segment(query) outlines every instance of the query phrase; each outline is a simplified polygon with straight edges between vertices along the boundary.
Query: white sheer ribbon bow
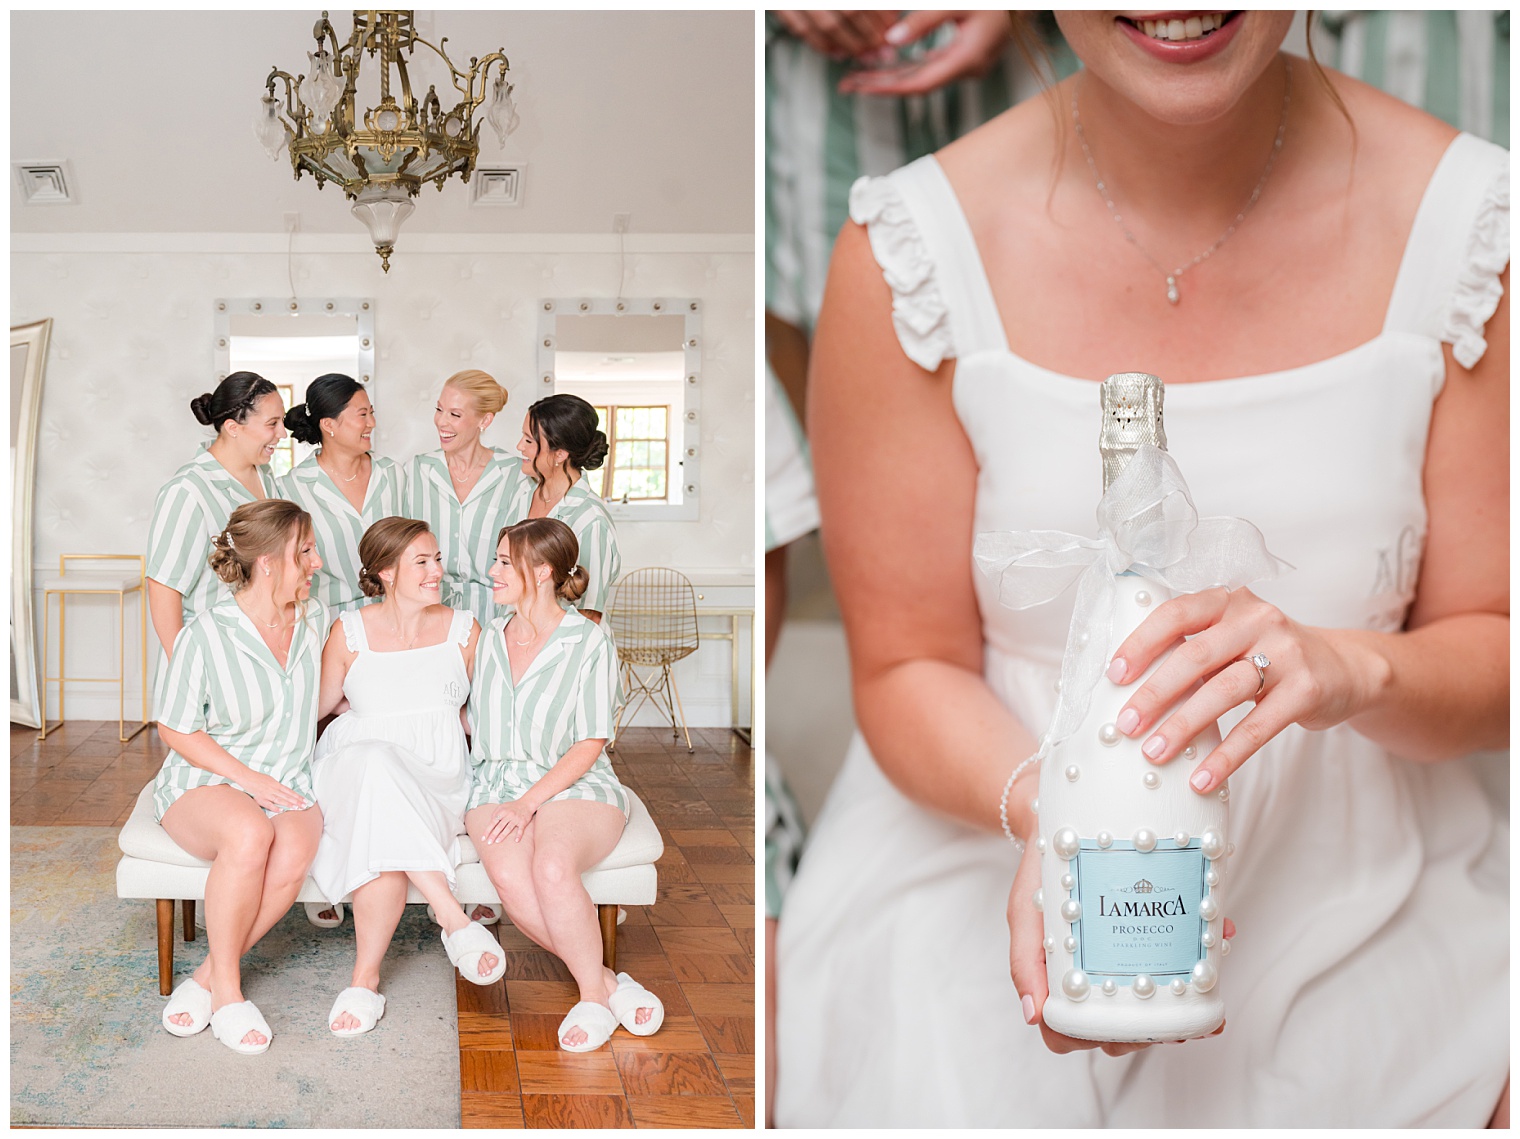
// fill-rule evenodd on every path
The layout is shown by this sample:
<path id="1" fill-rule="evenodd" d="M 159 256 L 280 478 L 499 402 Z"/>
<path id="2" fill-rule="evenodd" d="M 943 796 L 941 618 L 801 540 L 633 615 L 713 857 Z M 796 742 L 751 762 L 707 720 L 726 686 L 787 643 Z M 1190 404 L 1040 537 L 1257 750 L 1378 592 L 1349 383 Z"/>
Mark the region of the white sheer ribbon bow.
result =
<path id="1" fill-rule="evenodd" d="M 1234 517 L 1200 518 L 1179 468 L 1169 454 L 1151 445 L 1142 445 L 1099 502 L 1097 539 L 1056 531 L 988 532 L 977 535 L 972 555 L 981 573 L 998 582 L 999 602 L 1017 611 L 1054 600 L 1077 580 L 1078 592 L 1063 659 L 1057 710 L 1042 747 L 1042 754 L 1077 730 L 1085 717 L 1094 688 L 1108 666 L 1115 603 L 1121 584 L 1117 575 L 1128 572 L 1165 587 L 1174 594 L 1196 592 L 1215 587 L 1235 588 L 1276 577 L 1292 567 L 1268 552 L 1262 535 L 1253 524 Z"/>

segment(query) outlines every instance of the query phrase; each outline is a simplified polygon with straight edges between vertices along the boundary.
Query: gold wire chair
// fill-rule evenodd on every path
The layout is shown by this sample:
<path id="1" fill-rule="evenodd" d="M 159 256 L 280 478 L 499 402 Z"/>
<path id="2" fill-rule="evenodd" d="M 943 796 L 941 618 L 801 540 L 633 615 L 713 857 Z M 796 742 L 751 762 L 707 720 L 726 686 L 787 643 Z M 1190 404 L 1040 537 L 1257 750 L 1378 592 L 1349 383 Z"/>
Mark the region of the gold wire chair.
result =
<path id="1" fill-rule="evenodd" d="M 695 594 L 689 579 L 676 570 L 660 567 L 650 567 L 629 572 L 617 582 L 606 614 L 620 660 L 626 700 L 618 715 L 609 749 L 614 747 L 623 722 L 648 700 L 671 724 L 673 739 L 683 733 L 689 753 L 693 749 L 670 666 L 697 650 L 699 643 Z M 659 670 L 640 677 L 639 668 Z"/>

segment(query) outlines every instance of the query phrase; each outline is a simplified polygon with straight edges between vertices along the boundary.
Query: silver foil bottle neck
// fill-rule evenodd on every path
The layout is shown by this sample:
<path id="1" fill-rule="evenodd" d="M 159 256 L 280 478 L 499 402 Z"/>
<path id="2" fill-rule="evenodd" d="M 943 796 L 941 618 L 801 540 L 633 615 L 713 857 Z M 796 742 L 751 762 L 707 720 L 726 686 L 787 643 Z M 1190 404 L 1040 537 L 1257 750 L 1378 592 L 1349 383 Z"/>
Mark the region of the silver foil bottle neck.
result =
<path id="1" fill-rule="evenodd" d="M 1122 471 L 1140 445 L 1149 444 L 1165 451 L 1167 446 L 1163 418 L 1163 382 L 1157 377 L 1148 373 L 1131 372 L 1112 375 L 1100 385 L 1102 412 L 1099 445 L 1103 468 L 1103 485 L 1105 492 Z"/>

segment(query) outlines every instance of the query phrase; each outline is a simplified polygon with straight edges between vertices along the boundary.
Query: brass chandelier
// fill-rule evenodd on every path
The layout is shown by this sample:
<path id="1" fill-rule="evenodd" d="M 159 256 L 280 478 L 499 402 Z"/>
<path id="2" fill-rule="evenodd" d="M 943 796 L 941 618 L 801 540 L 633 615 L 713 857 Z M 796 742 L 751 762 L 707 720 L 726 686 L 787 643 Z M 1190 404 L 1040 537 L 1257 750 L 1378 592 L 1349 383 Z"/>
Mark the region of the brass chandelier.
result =
<path id="1" fill-rule="evenodd" d="M 518 124 L 505 53 L 499 50 L 479 59 L 471 57 L 467 72 L 455 66 L 444 49 L 446 36 L 436 46 L 416 35 L 412 11 L 353 11 L 353 31 L 341 47 L 325 10 L 313 30 L 317 50 L 307 53 L 312 74 L 295 77 L 275 66 L 269 74 L 255 133 L 272 159 L 287 145 L 295 179 L 310 171 L 320 189 L 332 180 L 353 203 L 352 212 L 367 227 L 386 273 L 400 226 L 411 213 L 421 185 L 432 181 L 440 191 L 452 173 L 467 183 L 478 158 L 480 124 L 473 120 L 477 108 L 488 102 L 485 118 L 502 144 Z M 412 89 L 406 64 L 418 43 L 436 53 L 448 68 L 460 102 L 446 109 L 434 85 L 419 102 Z M 356 92 L 364 55 L 379 56 L 379 103 L 360 112 Z M 284 82 L 284 105 L 276 95 L 278 80 Z M 400 87 L 399 103 L 392 86 Z"/>

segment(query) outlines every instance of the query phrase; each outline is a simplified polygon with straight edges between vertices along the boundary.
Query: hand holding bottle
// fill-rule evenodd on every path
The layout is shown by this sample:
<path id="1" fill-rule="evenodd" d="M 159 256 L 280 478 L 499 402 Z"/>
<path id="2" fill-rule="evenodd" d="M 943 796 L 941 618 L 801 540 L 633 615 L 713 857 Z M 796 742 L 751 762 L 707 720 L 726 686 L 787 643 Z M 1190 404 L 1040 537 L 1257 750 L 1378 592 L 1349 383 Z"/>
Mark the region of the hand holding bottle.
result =
<path id="1" fill-rule="evenodd" d="M 1028 1024 L 1038 1023 L 1046 1047 L 1057 1055 L 1099 1047 L 1108 1055 L 1120 1056 L 1151 1046 L 1145 1043 L 1099 1042 L 1074 1038 L 1057 1032 L 1044 1023 L 1043 1008 L 1049 993 L 1043 940 L 1044 924 L 1042 911 L 1030 902 L 1040 883 L 1040 859 L 1030 856 L 1022 857 L 1009 896 L 1007 915 L 1010 932 L 1010 974 L 1020 998 L 1023 1017 Z M 1233 922 L 1225 918 L 1222 935 L 1228 940 L 1236 934 Z M 1032 845 L 1038 834 L 1038 824 L 1032 823 L 1026 839 Z M 1210 1036 L 1224 1031 L 1222 1023 Z"/>
<path id="2" fill-rule="evenodd" d="M 1196 769 L 1189 782 L 1200 795 L 1217 787 L 1271 739 L 1293 723 L 1320 730 L 1346 721 L 1369 707 L 1388 676 L 1388 664 L 1366 640 L 1376 634 L 1313 628 L 1299 624 L 1246 588 L 1229 590 L 1218 588 L 1173 598 L 1160 605 L 1119 645 L 1107 676 L 1118 685 L 1140 676 L 1159 655 L 1176 646 L 1154 674 L 1132 694 L 1115 723 L 1120 732 L 1132 738 L 1147 737 L 1141 749 L 1153 763 L 1164 764 L 1175 758 L 1200 730 L 1240 704 L 1255 702 L 1255 706 Z M 1268 658 L 1264 679 L 1248 658 L 1256 653 Z M 1195 688 L 1169 716 L 1164 713 Z"/>

